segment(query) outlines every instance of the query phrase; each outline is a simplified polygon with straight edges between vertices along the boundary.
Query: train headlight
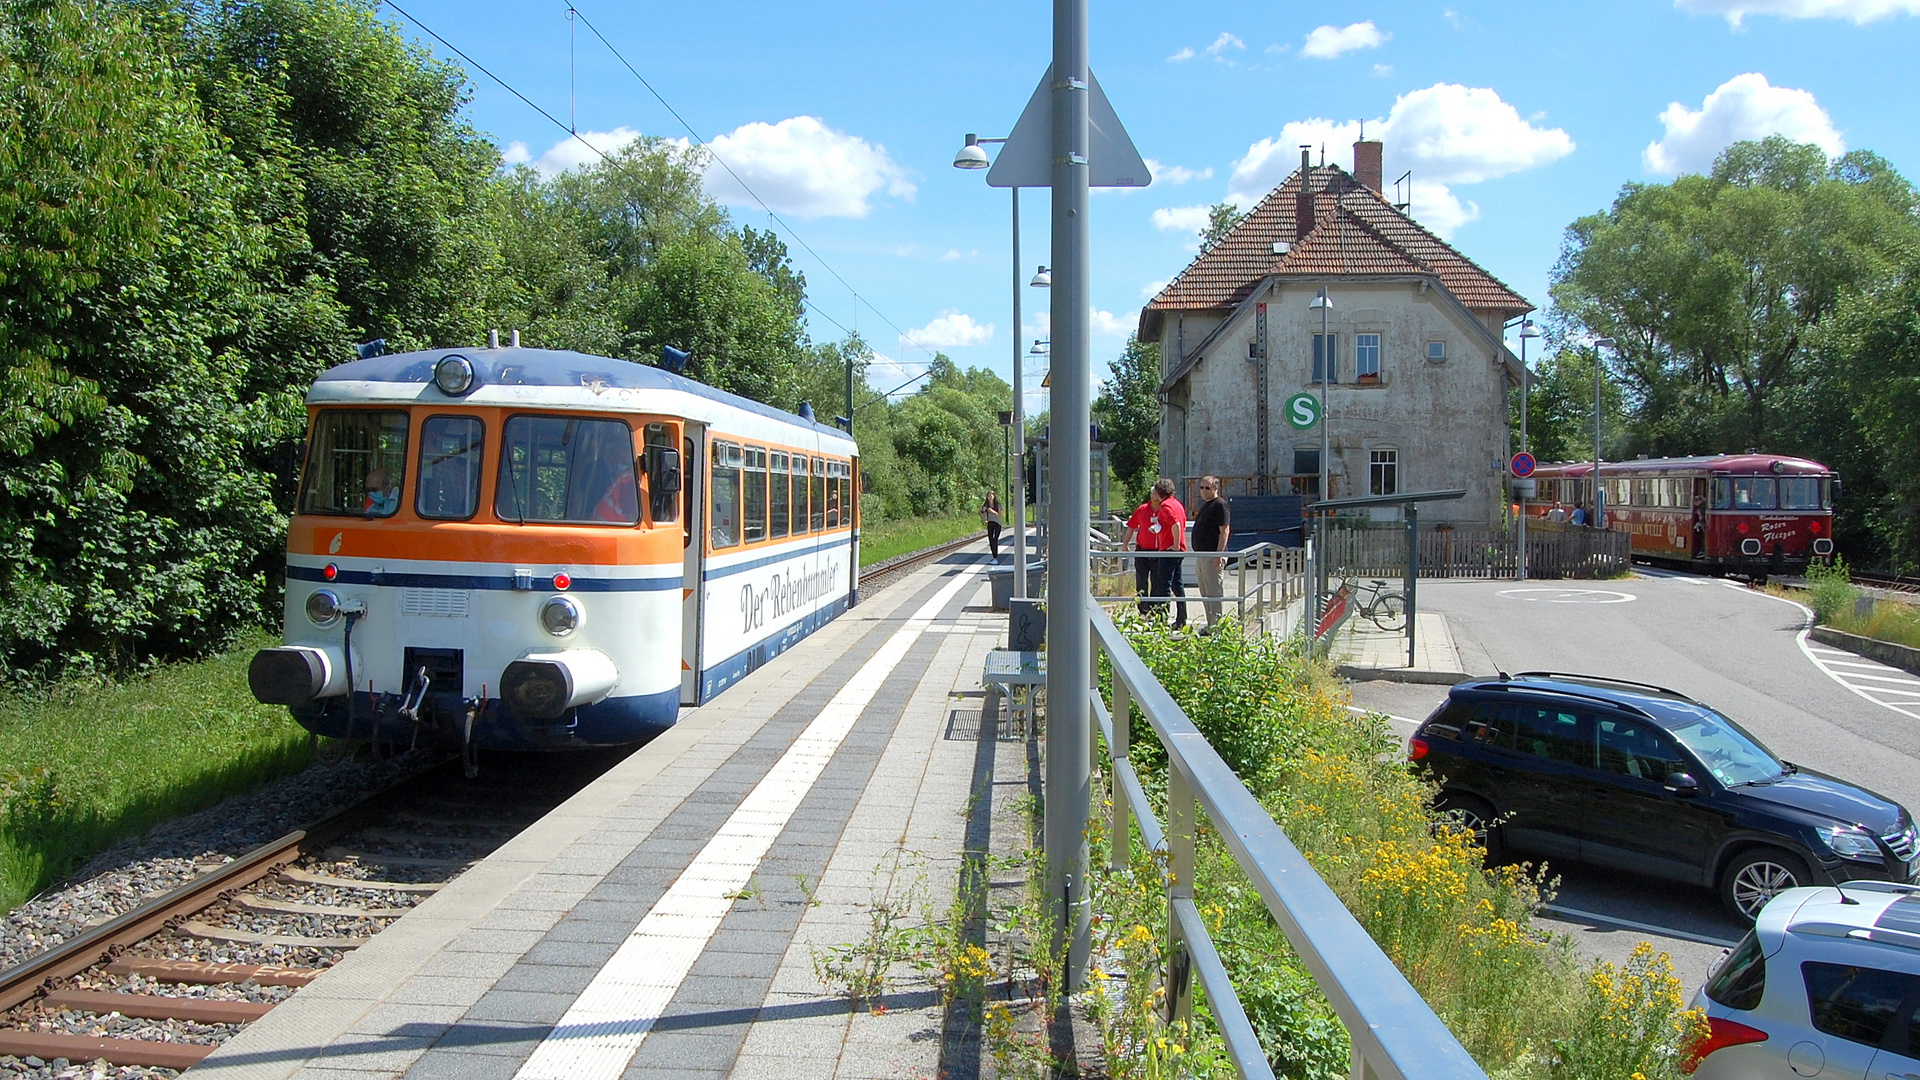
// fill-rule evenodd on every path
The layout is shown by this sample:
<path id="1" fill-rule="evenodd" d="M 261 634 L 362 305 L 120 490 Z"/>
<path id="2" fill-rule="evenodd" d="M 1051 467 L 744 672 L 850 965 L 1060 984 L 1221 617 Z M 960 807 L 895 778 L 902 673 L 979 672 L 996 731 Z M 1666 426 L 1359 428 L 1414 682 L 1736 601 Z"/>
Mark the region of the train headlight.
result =
<path id="1" fill-rule="evenodd" d="M 473 364 L 468 358 L 458 355 L 447 355 L 437 362 L 434 369 L 434 382 L 441 391 L 450 396 L 461 396 L 473 389 L 476 381 L 476 372 Z"/>
<path id="2" fill-rule="evenodd" d="M 547 632 L 555 636 L 565 636 L 572 633 L 579 625 L 582 617 L 580 605 L 570 598 L 562 596 L 555 596 L 548 599 L 541 607 L 539 613 L 540 622 Z"/>
<path id="3" fill-rule="evenodd" d="M 341 604 L 336 594 L 327 589 L 318 589 L 309 595 L 305 603 L 305 612 L 310 621 L 319 626 L 329 625 L 337 620 L 341 613 Z"/>

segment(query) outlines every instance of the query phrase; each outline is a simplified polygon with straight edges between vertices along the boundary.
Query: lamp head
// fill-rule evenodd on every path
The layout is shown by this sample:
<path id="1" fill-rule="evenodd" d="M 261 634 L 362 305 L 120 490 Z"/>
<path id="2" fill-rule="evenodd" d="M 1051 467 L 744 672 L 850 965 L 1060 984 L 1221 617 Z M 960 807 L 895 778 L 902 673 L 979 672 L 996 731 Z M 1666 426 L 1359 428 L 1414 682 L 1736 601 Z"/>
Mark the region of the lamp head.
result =
<path id="1" fill-rule="evenodd" d="M 1518 335 L 1523 338 L 1537 338 L 1541 336 L 1541 333 L 1533 320 L 1527 318 L 1522 324 Z"/>
<path id="2" fill-rule="evenodd" d="M 1596 348 L 1614 349 L 1616 345 L 1615 340 L 1609 337 L 1603 337 L 1592 340 L 1592 345 Z"/>
<path id="3" fill-rule="evenodd" d="M 1050 267 L 1040 266 L 1029 283 L 1030 287 L 1043 288 L 1050 288 L 1051 284 Z"/>
<path id="4" fill-rule="evenodd" d="M 952 163 L 955 168 L 974 170 L 989 167 L 991 163 L 986 151 L 979 143 L 976 133 L 968 133 L 965 138 L 965 144 L 956 154 Z"/>
<path id="5" fill-rule="evenodd" d="M 1308 306 L 1313 310 L 1332 309 L 1334 305 L 1326 289 L 1322 286 Z"/>

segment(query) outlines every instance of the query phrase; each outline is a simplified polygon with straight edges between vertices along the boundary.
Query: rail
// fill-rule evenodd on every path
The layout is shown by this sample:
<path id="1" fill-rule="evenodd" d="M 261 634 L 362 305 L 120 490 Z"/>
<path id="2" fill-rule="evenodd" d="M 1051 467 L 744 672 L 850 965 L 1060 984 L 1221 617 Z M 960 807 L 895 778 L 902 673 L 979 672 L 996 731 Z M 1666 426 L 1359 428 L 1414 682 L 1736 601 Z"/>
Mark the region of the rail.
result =
<path id="1" fill-rule="evenodd" d="M 1185 562 L 1205 558 L 1224 558 L 1228 561 L 1222 571 L 1225 594 L 1220 597 L 1203 597 L 1196 591 L 1171 600 L 1195 605 L 1207 602 L 1231 604 L 1239 626 L 1266 629 L 1265 618 L 1282 613 L 1306 597 L 1309 589 L 1304 550 L 1263 543 L 1232 552 L 1180 551 L 1129 551 L 1112 541 L 1093 543 L 1090 579 L 1094 603 L 1132 603 L 1142 598 L 1134 591 L 1133 559 L 1179 559 L 1183 564 L 1177 572 L 1185 576 Z"/>
<path id="2" fill-rule="evenodd" d="M 1092 712 L 1102 732 L 1113 790 L 1110 865 L 1118 871 L 1129 865 L 1134 820 L 1147 847 L 1165 852 L 1169 861 L 1167 971 L 1170 1014 L 1178 1021 L 1190 1017 L 1194 979 L 1204 991 L 1229 1053 L 1241 1077 L 1268 1080 L 1274 1075 L 1195 905 L 1195 850 L 1198 814 L 1203 811 L 1346 1027 L 1352 1042 L 1353 1080 L 1486 1080 L 1485 1074 L 1173 700 L 1098 603 L 1088 603 L 1095 648 L 1107 657 L 1113 677 L 1111 703 L 1102 701 L 1097 687 L 1090 690 Z M 1162 826 L 1129 759 L 1136 706 L 1168 755 L 1167 824 Z M 1103 767 L 1096 742 L 1093 767 Z"/>

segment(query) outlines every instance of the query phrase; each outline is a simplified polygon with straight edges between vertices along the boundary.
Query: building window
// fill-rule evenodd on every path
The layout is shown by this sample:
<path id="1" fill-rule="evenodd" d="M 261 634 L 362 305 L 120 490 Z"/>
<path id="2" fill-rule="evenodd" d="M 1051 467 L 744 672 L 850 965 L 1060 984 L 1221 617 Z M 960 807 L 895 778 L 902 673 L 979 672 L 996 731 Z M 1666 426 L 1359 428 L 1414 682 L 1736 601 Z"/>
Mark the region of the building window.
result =
<path id="1" fill-rule="evenodd" d="M 1293 453 L 1293 464 L 1291 482 L 1291 489 L 1294 494 L 1313 497 L 1319 497 L 1319 487 L 1320 453 L 1318 449 L 1296 448 Z"/>
<path id="2" fill-rule="evenodd" d="M 1446 347 L 1444 341 L 1429 341 L 1426 345 L 1426 359 L 1432 363 L 1440 363 L 1446 361 Z"/>
<path id="3" fill-rule="evenodd" d="M 1337 357 L 1337 332 L 1324 335 L 1316 333 L 1313 338 L 1312 382 L 1323 382 L 1323 365 L 1329 357 Z M 1324 375 L 1324 381 L 1336 383 L 1340 380 L 1336 360 L 1331 371 Z"/>
<path id="4" fill-rule="evenodd" d="M 1381 374 L 1381 335 L 1377 333 L 1362 333 L 1356 335 L 1356 379 L 1361 382 L 1379 382 Z"/>
<path id="5" fill-rule="evenodd" d="M 1398 486 L 1398 451 L 1390 450 L 1374 450 L 1370 452 L 1370 466 L 1371 494 L 1376 496 L 1397 494 Z"/>

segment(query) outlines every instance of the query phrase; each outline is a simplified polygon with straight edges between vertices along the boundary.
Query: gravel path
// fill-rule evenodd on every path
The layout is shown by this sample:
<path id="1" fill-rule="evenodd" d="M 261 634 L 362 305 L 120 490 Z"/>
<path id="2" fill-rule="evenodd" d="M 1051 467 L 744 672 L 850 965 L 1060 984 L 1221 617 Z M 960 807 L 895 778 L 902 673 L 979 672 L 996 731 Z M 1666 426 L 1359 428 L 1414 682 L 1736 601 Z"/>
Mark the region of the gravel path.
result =
<path id="1" fill-rule="evenodd" d="M 76 873 L 71 882 L 54 888 L 7 914 L 0 926 L 0 970 L 8 969 L 199 875 L 392 783 L 400 775 L 427 767 L 432 758 L 422 752 L 381 763 L 355 761 L 315 766 L 254 792 L 155 828 L 145 836 L 115 846 Z M 8 1058 L 0 1058 L 0 1075 L 53 1076 L 60 1073 L 13 1072 Z M 91 1075 L 90 1069 L 72 1075 Z"/>

